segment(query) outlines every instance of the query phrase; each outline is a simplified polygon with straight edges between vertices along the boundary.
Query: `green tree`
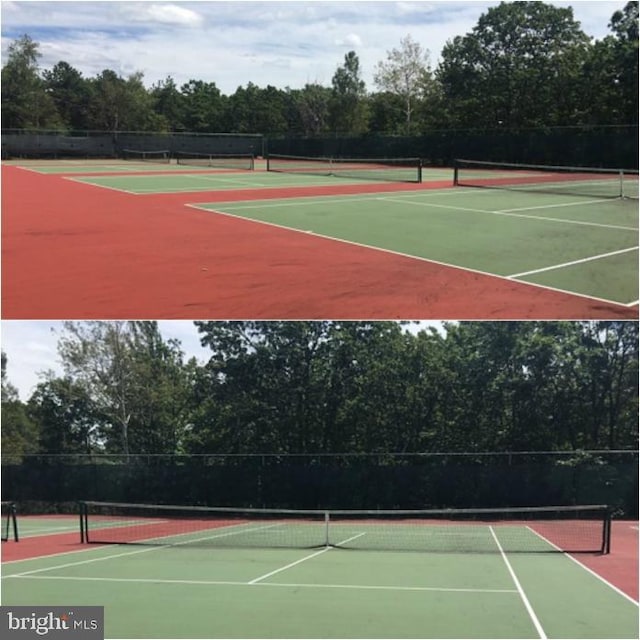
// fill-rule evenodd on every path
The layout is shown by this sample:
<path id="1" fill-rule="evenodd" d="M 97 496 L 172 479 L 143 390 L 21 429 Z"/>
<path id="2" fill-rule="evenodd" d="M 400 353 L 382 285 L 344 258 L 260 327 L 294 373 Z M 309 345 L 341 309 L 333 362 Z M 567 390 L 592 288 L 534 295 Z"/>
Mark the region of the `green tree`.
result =
<path id="1" fill-rule="evenodd" d="M 65 127 L 76 130 L 87 129 L 88 114 L 91 95 L 89 82 L 83 78 L 82 74 L 66 62 L 60 61 L 52 69 L 43 71 L 44 85 L 46 90 L 51 97 Z"/>
<path id="2" fill-rule="evenodd" d="M 451 116 L 455 125 L 478 127 L 482 126 L 495 127 L 499 125 L 507 127 L 565 125 L 575 121 L 578 113 L 583 64 L 588 50 L 589 39 L 574 19 L 572 8 L 560 8 L 544 2 L 502 2 L 481 16 L 476 27 L 466 36 L 457 36 L 446 44 L 442 52 L 442 60 L 436 72 L 446 100 L 452 105 Z"/>
<path id="3" fill-rule="evenodd" d="M 51 96 L 46 92 L 45 84 L 40 76 L 38 62 L 41 55 L 38 44 L 26 34 L 9 44 L 7 63 L 3 66 L 1 74 L 2 94 L 1 98 L 2 118 L 2 128 L 38 128 L 55 127 L 60 124 L 60 119 Z"/>
<path id="4" fill-rule="evenodd" d="M 379 62 L 376 67 L 374 78 L 376 85 L 382 90 L 402 98 L 405 120 L 405 134 L 410 134 L 412 130 L 412 120 L 416 103 L 428 93 L 432 82 L 429 59 L 429 53 L 423 48 L 408 35 L 401 40 L 400 48 L 387 51 L 387 60 Z"/>
<path id="5" fill-rule="evenodd" d="M 37 423 L 30 419 L 26 410 L 26 406 L 21 402 L 17 389 L 9 381 L 7 375 L 7 366 L 8 360 L 6 354 L 1 352 L 1 380 L 2 384 L 1 389 L 2 454 L 4 459 L 16 462 L 20 460 L 23 455 L 37 452 L 39 448 L 39 431 Z"/>
<path id="6" fill-rule="evenodd" d="M 327 130 L 329 119 L 329 107 L 332 93 L 330 89 L 317 84 L 306 84 L 302 90 L 290 91 L 295 111 L 295 120 L 300 123 L 298 129 L 307 136 L 317 135 Z"/>
<path id="7" fill-rule="evenodd" d="M 185 99 L 183 95 L 177 87 L 172 77 L 168 76 L 164 81 L 160 81 L 153 85 L 150 92 L 155 113 L 163 119 L 163 129 L 169 129 L 173 131 L 180 131 L 186 128 L 183 121 L 185 116 Z"/>
<path id="8" fill-rule="evenodd" d="M 108 322 L 93 321 L 89 322 L 64 322 L 64 331 L 58 342 L 58 352 L 61 358 L 66 377 L 74 381 L 99 408 L 105 419 L 105 447 L 108 452 L 121 452 L 128 456 L 130 452 L 129 426 L 131 419 L 131 406 L 135 392 L 132 361 L 129 336 L 126 322 L 118 321 Z"/>
<path id="9" fill-rule="evenodd" d="M 101 418 L 100 434 L 106 451 L 120 453 L 175 453 L 182 450 L 185 431 L 189 428 L 189 410 L 190 376 L 194 365 L 184 366 L 179 345 L 173 341 L 165 342 L 161 336 L 156 322 L 131 321 L 66 322 L 58 346 L 66 375 L 70 381 L 90 399 Z"/>
<path id="10" fill-rule="evenodd" d="M 129 424 L 130 447 L 137 453 L 180 453 L 184 451 L 186 438 L 191 427 L 192 416 L 191 393 L 197 365 L 194 360 L 184 363 L 180 344 L 174 340 L 166 341 L 161 335 L 156 322 L 135 322 L 129 326 L 131 358 L 132 387 L 133 393 L 130 405 L 131 417 Z"/>
<path id="11" fill-rule="evenodd" d="M 268 132 L 275 133 L 287 131 L 287 122 L 285 118 L 285 109 L 287 101 L 286 93 L 269 84 L 264 90 L 250 81 L 246 87 L 240 87 L 228 98 L 228 119 L 230 131 L 245 133 L 255 133 Z"/>
<path id="12" fill-rule="evenodd" d="M 338 67 L 332 79 L 332 96 L 330 104 L 330 122 L 334 131 L 350 134 L 360 134 L 366 131 L 367 114 L 366 95 L 366 84 L 361 78 L 360 61 L 355 51 L 350 51 L 345 56 L 343 65 Z"/>
<path id="13" fill-rule="evenodd" d="M 157 130 L 160 121 L 152 108 L 152 97 L 143 85 L 143 76 L 141 72 L 135 73 L 126 78 L 121 77 L 113 71 L 107 69 L 91 80 L 91 90 L 92 94 L 89 121 L 92 128 L 113 132 L 127 130 L 132 131 Z"/>
<path id="14" fill-rule="evenodd" d="M 223 130 L 224 112 L 226 101 L 215 83 L 209 83 L 198 80 L 191 80 L 181 86 L 180 91 L 182 96 L 183 116 L 182 121 L 186 130 L 196 132 L 214 132 Z"/>
<path id="15" fill-rule="evenodd" d="M 50 375 L 47 380 L 39 384 L 29 400 L 28 407 L 29 415 L 40 427 L 40 452 L 50 454 L 94 453 L 102 451 L 103 434 L 101 429 L 102 417 L 85 387 L 68 377 L 55 377 Z"/>
<path id="16" fill-rule="evenodd" d="M 638 86 L 639 71 L 638 64 L 638 26 L 639 6 L 637 1 L 631 1 L 626 4 L 623 10 L 614 13 L 609 24 L 610 29 L 614 32 L 615 42 L 613 48 L 613 55 L 616 71 L 613 83 L 620 100 L 619 117 L 621 124 L 637 124 L 639 111 L 638 100 L 639 93 Z M 608 122 L 614 122 L 610 117 Z"/>

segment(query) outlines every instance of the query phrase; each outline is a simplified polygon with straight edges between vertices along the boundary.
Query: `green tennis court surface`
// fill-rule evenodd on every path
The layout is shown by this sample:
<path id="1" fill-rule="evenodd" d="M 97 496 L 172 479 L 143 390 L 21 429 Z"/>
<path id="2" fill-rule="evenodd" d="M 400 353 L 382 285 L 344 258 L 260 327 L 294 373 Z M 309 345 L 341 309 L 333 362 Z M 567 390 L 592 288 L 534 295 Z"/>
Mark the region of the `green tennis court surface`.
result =
<path id="1" fill-rule="evenodd" d="M 354 551 L 331 548 L 315 550 L 273 549 L 248 549 L 110 545 L 51 557 L 8 563 L 3 566 L 2 604 L 91 605 L 105 606 L 106 638 L 587 638 L 637 638 L 638 610 L 635 604 L 564 554 L 436 553 Z"/>
<path id="2" fill-rule="evenodd" d="M 127 161 L 104 166 L 104 172 L 128 169 L 128 175 L 81 175 L 85 170 L 95 172 L 97 164 L 50 166 L 51 170 L 65 172 L 68 180 L 140 196 L 185 193 L 185 203 L 190 202 L 187 193 L 273 190 L 268 200 L 239 200 L 237 194 L 227 197 L 234 202 L 200 203 L 192 206 L 214 212 L 419 259 L 582 296 L 607 303 L 631 306 L 638 304 L 638 173 L 601 169 L 543 167 L 458 161 L 455 170 L 421 168 L 419 174 L 425 185 L 375 187 L 375 182 L 415 181 L 418 168 L 351 161 L 345 164 L 326 159 L 270 159 L 271 170 L 264 172 L 265 161 L 258 162 L 259 171 L 212 168 L 194 168 L 185 172 L 185 164 Z M 370 185 L 357 195 L 329 195 L 332 187 L 350 184 L 353 191 L 365 184 Z M 292 198 L 290 188 L 326 188 L 326 194 Z M 436 189 L 455 181 L 460 186 Z M 138 206 L 145 208 L 145 197 L 141 197 Z"/>
<path id="3" fill-rule="evenodd" d="M 55 535 L 55 534 L 76 532 L 78 528 L 77 519 L 64 515 L 49 515 L 47 516 L 19 516 L 19 536 L 21 540 L 38 536 Z"/>
<path id="4" fill-rule="evenodd" d="M 45 174 L 66 174 L 109 173 L 114 172 L 121 173 L 164 172 L 213 171 L 214 169 L 205 167 L 201 168 L 193 167 L 187 168 L 183 165 L 172 164 L 160 165 L 155 165 L 151 163 L 141 162 L 111 162 L 107 161 L 91 163 L 82 162 L 70 163 L 62 161 L 56 163 L 40 164 L 30 164 L 23 167 L 35 172 Z"/>
<path id="5" fill-rule="evenodd" d="M 99 176 L 69 178 L 76 181 L 135 194 L 153 194 L 238 189 L 282 188 L 308 186 L 335 186 L 339 184 L 354 184 L 371 183 L 369 178 L 324 176 L 320 175 L 256 172 L 236 172 L 220 170 L 201 171 L 196 174 L 184 172 L 185 166 L 167 165 L 177 167 L 183 171 L 167 175 L 160 173 L 155 175 Z M 423 177 L 423 181 L 440 181 L 451 180 L 451 170 L 436 170 Z"/>
<path id="6" fill-rule="evenodd" d="M 461 188 L 373 195 L 296 198 L 278 201 L 254 201 L 192 205 L 206 210 L 279 226 L 302 232 L 382 249 L 401 254 L 623 304 L 633 304 L 638 298 L 638 206 L 635 200 Z"/>

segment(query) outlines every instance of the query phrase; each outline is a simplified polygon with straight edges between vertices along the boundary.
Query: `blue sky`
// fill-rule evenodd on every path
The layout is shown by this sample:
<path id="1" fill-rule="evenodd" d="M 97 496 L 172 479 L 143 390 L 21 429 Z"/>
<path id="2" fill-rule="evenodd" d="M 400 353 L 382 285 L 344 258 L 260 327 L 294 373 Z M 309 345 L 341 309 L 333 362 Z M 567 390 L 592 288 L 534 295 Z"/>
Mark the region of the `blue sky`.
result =
<path id="1" fill-rule="evenodd" d="M 387 52 L 399 46 L 402 38 L 409 35 L 430 53 L 432 68 L 436 65 L 444 44 L 455 36 L 467 34 L 477 23 L 479 17 L 498 2 L 475 1 L 353 2 L 292 0 L 288 2 L 220 2 L 216 1 L 174 2 L 169 0 L 88 2 L 2 0 L 2 59 L 4 64 L 8 45 L 25 32 L 40 44 L 41 66 L 48 69 L 62 59 L 90 78 L 108 67 L 126 76 L 141 70 L 147 87 L 171 75 L 179 86 L 190 79 L 214 82 L 227 96 L 250 81 L 261 87 L 271 84 L 279 88 L 300 88 L 313 81 L 329 87 L 334 73 L 348 51 L 353 50 L 359 55 L 363 77 L 369 90 L 375 90 L 373 75 L 376 64 L 386 59 Z M 573 6 L 575 17 L 589 36 L 600 39 L 609 33 L 607 26 L 613 12 L 624 7 L 625 1 L 575 1 L 550 3 L 562 7 Z"/>

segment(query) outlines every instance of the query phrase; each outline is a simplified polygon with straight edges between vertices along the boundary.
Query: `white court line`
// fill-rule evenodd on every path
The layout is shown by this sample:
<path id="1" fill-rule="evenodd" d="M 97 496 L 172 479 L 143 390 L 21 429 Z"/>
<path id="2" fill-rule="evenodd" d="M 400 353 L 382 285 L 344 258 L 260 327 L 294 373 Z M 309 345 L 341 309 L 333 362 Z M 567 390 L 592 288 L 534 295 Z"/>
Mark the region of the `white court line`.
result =
<path id="1" fill-rule="evenodd" d="M 27 529 L 24 520 L 20 530 L 20 537 L 34 537 L 51 534 L 52 533 L 73 533 L 77 532 L 77 526 L 66 526 L 50 527 L 38 529 Z"/>
<path id="2" fill-rule="evenodd" d="M 513 212 L 535 210 L 552 208 L 569 207 L 580 205 L 605 203 L 615 201 L 615 199 L 607 198 L 600 198 L 602 199 L 587 200 L 583 202 L 579 202 L 575 201 L 567 203 L 552 204 L 524 207 L 518 208 L 502 209 L 501 212 Z"/>
<path id="3" fill-rule="evenodd" d="M 228 211 L 209 208 L 200 203 L 186 203 L 185 206 L 211 214 L 226 216 L 251 224 L 258 224 L 285 230 L 293 233 L 310 234 L 317 238 L 375 251 L 412 260 L 446 267 L 452 269 L 494 278 L 500 280 L 512 282 L 509 277 L 498 274 L 412 254 L 404 253 L 399 251 L 318 233 L 268 221 L 251 218 Z M 594 296 L 578 292 L 542 284 L 524 281 L 518 281 L 520 285 L 571 296 L 586 300 L 622 307 L 626 307 L 629 303 Z"/>
<path id="4" fill-rule="evenodd" d="M 563 551 L 560 547 L 556 545 L 544 536 L 527 525 L 527 528 L 534 534 L 552 547 L 561 552 L 566 557 L 619 594 L 638 607 L 639 603 L 623 591 L 608 581 L 596 572 L 582 563 L 572 555 Z"/>
<path id="5" fill-rule="evenodd" d="M 64 180 L 68 180 L 86 186 L 102 188 L 114 191 L 131 195 L 140 195 L 136 192 L 124 189 L 106 185 L 103 185 L 92 181 L 92 178 L 89 177 L 85 178 L 70 176 L 63 175 L 61 176 Z"/>
<path id="6" fill-rule="evenodd" d="M 558 224 L 569 224 L 581 226 L 596 227 L 617 230 L 625 230 L 637 232 L 639 228 L 598 223 L 543 216 L 527 215 L 519 213 L 512 213 L 507 210 L 487 210 L 426 202 L 407 202 L 392 198 L 382 197 L 378 199 L 401 204 L 410 204 L 418 206 L 428 207 L 441 208 L 489 214 L 494 215 L 527 219 L 537 221 L 550 222 Z"/>
<path id="7" fill-rule="evenodd" d="M 236 180 L 232 178 L 224 178 L 217 174 L 212 174 L 208 173 L 203 175 L 188 173 L 190 174 L 175 174 L 181 177 L 186 177 L 196 179 L 211 181 L 215 183 L 222 182 L 230 183 L 234 185 L 247 185 L 252 188 L 259 187 L 273 186 L 272 184 L 268 184 L 253 182 L 246 182 L 242 180 Z"/>
<path id="8" fill-rule="evenodd" d="M 301 563 L 326 552 L 333 547 L 327 546 L 322 549 L 294 562 L 288 564 L 252 580 L 247 584 L 255 584 L 269 577 Z M 338 543 L 340 545 L 365 535 L 366 533 L 362 532 Z"/>
<path id="9" fill-rule="evenodd" d="M 512 567 L 498 539 L 492 526 L 490 524 L 489 528 L 492 535 L 514 583 L 527 611 L 541 639 L 546 640 L 547 636 L 530 603 Z"/>
<path id="10" fill-rule="evenodd" d="M 342 584 L 307 583 L 266 583 L 255 583 L 255 586 L 266 587 L 309 588 L 371 590 L 407 591 L 430 592 L 477 593 L 494 593 L 515 594 L 519 592 L 515 589 L 456 588 L 442 587 L 401 586 Z M 253 583 L 234 581 L 190 580 L 170 579 L 142 578 L 119 578 L 97 577 L 63 576 L 28 576 L 17 575 L 5 577 L 12 578 L 42 580 L 60 580 L 83 581 L 104 582 L 166 584 L 179 584 L 213 586 L 241 586 L 246 587 Z"/>
<path id="11" fill-rule="evenodd" d="M 636 246 L 607 253 L 580 259 L 529 271 L 506 276 L 509 279 L 513 279 L 539 273 L 563 268 L 575 265 L 606 258 L 616 255 L 636 251 L 640 248 L 639 246 Z"/>
<path id="12" fill-rule="evenodd" d="M 271 528 L 278 525 L 267 525 L 260 527 L 254 527 L 247 529 L 236 529 L 219 534 L 206 536 L 173 543 L 159 544 L 156 546 L 115 554 L 74 562 L 22 572 L 3 577 L 22 577 L 53 570 L 75 566 L 83 565 L 117 558 L 145 553 L 198 542 L 240 534 Z M 139 542 L 144 545 L 144 540 Z"/>

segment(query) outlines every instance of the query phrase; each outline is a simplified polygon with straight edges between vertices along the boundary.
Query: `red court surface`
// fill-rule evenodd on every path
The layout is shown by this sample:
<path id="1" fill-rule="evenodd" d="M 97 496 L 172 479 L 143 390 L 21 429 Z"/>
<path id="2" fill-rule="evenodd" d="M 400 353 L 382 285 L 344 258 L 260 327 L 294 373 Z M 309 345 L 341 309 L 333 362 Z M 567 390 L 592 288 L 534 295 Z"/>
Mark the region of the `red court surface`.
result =
<path id="1" fill-rule="evenodd" d="M 118 318 L 255 319 L 638 319 L 638 306 L 617 305 L 355 245 L 194 209 L 188 203 L 271 198 L 407 189 L 407 185 L 341 185 L 333 187 L 135 195 L 71 181 L 59 175 L 43 175 L 13 166 L 2 166 L 2 303 L 4 319 L 114 319 Z"/>

